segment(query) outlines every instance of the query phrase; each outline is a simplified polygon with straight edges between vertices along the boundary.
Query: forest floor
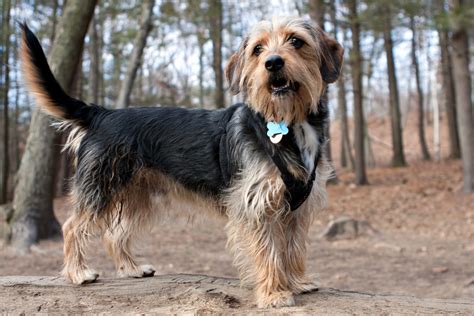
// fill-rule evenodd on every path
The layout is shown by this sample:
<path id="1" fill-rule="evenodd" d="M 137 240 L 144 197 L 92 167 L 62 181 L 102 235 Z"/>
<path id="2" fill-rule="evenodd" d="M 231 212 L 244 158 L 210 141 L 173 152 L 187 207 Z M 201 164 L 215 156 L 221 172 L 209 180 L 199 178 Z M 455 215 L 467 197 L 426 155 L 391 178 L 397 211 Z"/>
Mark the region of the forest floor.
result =
<path id="1" fill-rule="evenodd" d="M 474 298 L 474 196 L 465 196 L 458 192 L 461 181 L 461 167 L 459 162 L 450 162 L 412 164 L 406 168 L 374 168 L 369 171 L 370 186 L 357 187 L 352 184 L 353 174 L 340 171 L 338 184 L 328 186 L 329 207 L 318 214 L 310 232 L 310 245 L 308 249 L 308 272 L 319 280 L 322 286 L 345 290 L 436 298 Z M 225 249 L 226 238 L 223 229 L 223 223 L 220 219 L 197 218 L 191 223 L 184 219 L 167 220 L 157 226 L 152 233 L 146 236 L 137 251 L 141 261 L 153 264 L 157 270 L 157 274 L 188 273 L 228 277 L 237 277 L 237 271 L 232 265 L 232 258 Z M 9 248 L 0 249 L 0 276 L 17 275 L 32 275 L 55 276 L 62 267 L 62 241 L 47 241 L 34 246 L 30 255 L 21 255 Z M 368 221 L 379 234 L 362 234 L 358 236 L 329 241 L 318 237 L 331 220 L 342 216 Z M 94 241 L 90 252 L 91 264 L 105 278 L 115 276 L 113 265 L 98 242 Z M 57 199 L 55 212 L 62 223 L 65 219 L 70 209 L 66 199 Z"/>

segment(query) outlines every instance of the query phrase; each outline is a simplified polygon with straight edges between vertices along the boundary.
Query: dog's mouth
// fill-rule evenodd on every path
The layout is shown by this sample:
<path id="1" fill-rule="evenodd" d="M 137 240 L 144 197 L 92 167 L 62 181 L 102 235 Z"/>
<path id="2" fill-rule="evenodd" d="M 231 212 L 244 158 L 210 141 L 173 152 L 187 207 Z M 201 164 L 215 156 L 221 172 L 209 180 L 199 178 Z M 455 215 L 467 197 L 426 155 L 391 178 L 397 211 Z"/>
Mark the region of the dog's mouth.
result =
<path id="1" fill-rule="evenodd" d="M 269 89 L 272 94 L 278 96 L 285 95 L 290 92 L 297 92 L 299 88 L 300 84 L 297 82 L 293 82 L 283 77 L 279 77 L 275 78 L 271 78 L 269 81 Z"/>

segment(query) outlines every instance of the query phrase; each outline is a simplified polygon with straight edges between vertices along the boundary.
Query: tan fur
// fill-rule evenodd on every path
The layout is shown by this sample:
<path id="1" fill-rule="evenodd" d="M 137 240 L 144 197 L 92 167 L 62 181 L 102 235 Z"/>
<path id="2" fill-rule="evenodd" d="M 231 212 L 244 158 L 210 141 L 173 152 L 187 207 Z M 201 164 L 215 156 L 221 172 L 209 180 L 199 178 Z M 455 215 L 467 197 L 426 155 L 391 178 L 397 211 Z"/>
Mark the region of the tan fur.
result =
<path id="1" fill-rule="evenodd" d="M 85 259 L 85 252 L 88 240 L 97 232 L 98 228 L 88 213 L 84 212 L 77 212 L 70 217 L 63 225 L 64 249 L 64 267 L 62 271 L 62 275 L 76 284 L 82 284 L 92 282 L 94 282 L 98 275 L 95 271 L 88 268 Z"/>
<path id="2" fill-rule="evenodd" d="M 265 117 L 267 121 L 284 121 L 288 124 L 302 122 L 310 111 L 317 111 L 317 104 L 325 87 L 319 69 L 323 55 L 319 43 L 305 27 L 300 19 L 288 19 L 284 18 L 261 22 L 254 28 L 244 46 L 235 54 L 231 58 L 226 68 L 226 74 L 234 93 L 243 92 L 247 95 L 248 104 L 253 107 Z M 290 96 L 273 96 L 268 87 L 268 79 L 269 73 L 264 66 L 265 60 L 271 55 L 279 55 L 285 60 L 284 75 L 294 82 L 299 82 L 301 86 L 297 94 Z M 288 40 L 290 36 L 296 36 L 307 43 L 301 49 L 295 50 Z M 263 52 L 258 56 L 253 56 L 253 49 L 258 44 L 263 45 Z"/>
<path id="3" fill-rule="evenodd" d="M 53 101 L 40 83 L 40 78 L 36 71 L 36 67 L 33 65 L 32 60 L 31 52 L 26 43 L 25 32 L 23 32 L 20 51 L 19 51 L 22 68 L 22 72 L 26 82 L 30 91 L 34 94 L 38 104 L 45 112 L 55 117 L 59 118 L 63 118 L 65 114 L 61 107 L 56 106 Z"/>

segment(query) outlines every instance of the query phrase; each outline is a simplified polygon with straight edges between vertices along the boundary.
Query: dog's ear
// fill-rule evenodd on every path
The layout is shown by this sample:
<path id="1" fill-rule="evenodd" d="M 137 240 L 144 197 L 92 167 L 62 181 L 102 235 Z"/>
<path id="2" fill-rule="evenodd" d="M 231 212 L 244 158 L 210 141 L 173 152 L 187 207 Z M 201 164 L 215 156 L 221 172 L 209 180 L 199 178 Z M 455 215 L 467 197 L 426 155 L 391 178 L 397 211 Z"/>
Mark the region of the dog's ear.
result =
<path id="1" fill-rule="evenodd" d="M 320 68 L 320 72 L 323 80 L 327 83 L 332 83 L 336 81 L 340 75 L 343 61 L 344 50 L 342 46 L 334 39 L 330 37 L 318 26 L 310 20 L 305 20 L 304 26 L 311 34 L 314 39 L 319 45 L 318 49 L 321 60 Z"/>
<path id="2" fill-rule="evenodd" d="M 240 85 L 241 78 L 244 64 L 245 54 L 245 49 L 247 45 L 248 40 L 249 39 L 245 38 L 240 47 L 238 51 L 231 56 L 226 66 L 224 71 L 231 93 L 235 95 L 241 92 Z"/>
<path id="3" fill-rule="evenodd" d="M 322 29 L 319 36 L 319 40 L 321 49 L 321 63 L 320 70 L 323 80 L 327 83 L 332 83 L 336 81 L 340 75 L 342 67 L 343 61 L 344 50 L 342 46 L 334 39 L 330 38 Z"/>

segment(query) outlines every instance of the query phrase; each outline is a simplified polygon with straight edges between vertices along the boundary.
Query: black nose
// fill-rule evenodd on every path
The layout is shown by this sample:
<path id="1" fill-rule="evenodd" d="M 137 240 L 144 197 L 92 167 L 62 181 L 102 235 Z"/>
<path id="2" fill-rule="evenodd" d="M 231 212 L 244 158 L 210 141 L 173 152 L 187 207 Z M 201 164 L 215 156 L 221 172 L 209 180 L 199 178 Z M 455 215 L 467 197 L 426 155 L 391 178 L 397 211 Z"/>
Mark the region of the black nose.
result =
<path id="1" fill-rule="evenodd" d="M 284 64 L 284 61 L 280 56 L 276 55 L 272 55 L 267 58 L 265 62 L 265 68 L 269 71 L 271 72 L 275 72 L 283 68 Z"/>

